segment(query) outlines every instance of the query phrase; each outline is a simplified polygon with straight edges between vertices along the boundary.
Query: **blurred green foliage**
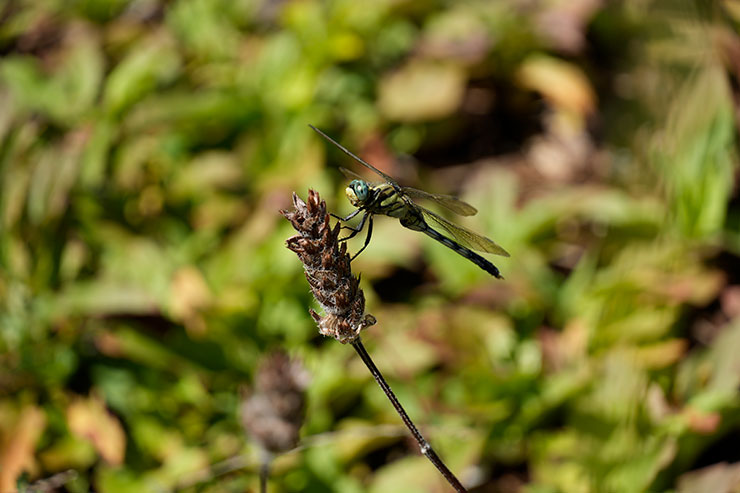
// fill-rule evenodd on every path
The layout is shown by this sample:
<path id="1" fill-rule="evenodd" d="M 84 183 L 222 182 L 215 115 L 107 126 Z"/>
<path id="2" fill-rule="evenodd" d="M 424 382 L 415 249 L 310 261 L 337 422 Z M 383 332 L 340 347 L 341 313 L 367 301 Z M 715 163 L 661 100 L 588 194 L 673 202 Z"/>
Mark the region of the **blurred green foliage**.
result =
<path id="1" fill-rule="evenodd" d="M 352 166 L 306 127 L 315 124 L 405 183 L 444 193 L 459 193 L 481 211 L 468 225 L 496 239 L 513 257 L 496 262 L 508 280 L 497 282 L 472 264 L 390 220 L 377 220 L 373 244 L 354 264 L 378 323 L 363 338 L 402 401 L 446 461 L 472 491 L 547 493 L 736 491 L 740 424 L 740 209 L 738 205 L 737 131 L 740 4 L 735 0 L 712 3 L 681 1 L 478 1 L 224 0 L 9 0 L 0 7 L 0 488 L 5 492 L 73 468 L 64 487 L 69 492 L 255 491 L 257 451 L 241 427 L 238 408 L 262 355 L 278 345 L 301 357 L 312 374 L 302 448 L 276 459 L 270 491 L 400 492 L 448 490 L 408 439 L 395 413 L 351 349 L 320 337 L 307 311 L 312 304 L 299 262 L 283 245 L 292 232 L 277 210 L 290 206 L 290 192 L 317 189 L 337 214 L 349 211 L 337 165 Z"/>

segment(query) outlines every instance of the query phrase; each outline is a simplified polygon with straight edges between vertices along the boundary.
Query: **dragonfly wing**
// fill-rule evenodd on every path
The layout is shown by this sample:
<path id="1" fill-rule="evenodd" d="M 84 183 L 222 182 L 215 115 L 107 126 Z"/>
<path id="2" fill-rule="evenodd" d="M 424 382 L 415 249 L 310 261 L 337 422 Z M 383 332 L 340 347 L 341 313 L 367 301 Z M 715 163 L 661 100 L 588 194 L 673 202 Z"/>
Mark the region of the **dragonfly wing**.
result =
<path id="1" fill-rule="evenodd" d="M 400 185 L 390 176 L 363 160 L 359 159 L 358 157 L 353 155 L 356 160 L 365 166 L 373 171 L 380 176 L 384 178 L 384 180 L 393 186 L 397 190 L 401 189 Z"/>
<path id="2" fill-rule="evenodd" d="M 452 236 L 458 243 L 471 249 L 488 253 L 509 257 L 509 253 L 504 249 L 493 241 L 483 236 L 473 232 L 465 228 L 454 224 L 433 212 L 417 205 L 422 212 L 425 218 L 430 220 L 433 225 L 439 226 Z"/>
<path id="3" fill-rule="evenodd" d="M 356 180 L 354 179 L 365 181 L 365 182 L 370 183 L 370 182 L 358 174 L 348 169 L 343 167 L 339 167 L 340 171 L 344 174 L 346 178 L 353 180 Z"/>
<path id="4" fill-rule="evenodd" d="M 309 124 L 310 129 L 311 128 L 346 154 L 358 162 L 382 177 L 397 190 L 401 190 L 400 186 L 393 178 L 376 168 L 372 165 L 360 158 L 337 142 L 322 131 L 312 125 Z"/>
<path id="5" fill-rule="evenodd" d="M 408 197 L 415 199 L 423 199 L 432 201 L 459 215 L 466 216 L 470 216 L 474 215 L 478 212 L 476 208 L 469 204 L 453 196 L 447 195 L 429 193 L 424 191 L 409 187 L 403 187 L 402 190 Z"/>

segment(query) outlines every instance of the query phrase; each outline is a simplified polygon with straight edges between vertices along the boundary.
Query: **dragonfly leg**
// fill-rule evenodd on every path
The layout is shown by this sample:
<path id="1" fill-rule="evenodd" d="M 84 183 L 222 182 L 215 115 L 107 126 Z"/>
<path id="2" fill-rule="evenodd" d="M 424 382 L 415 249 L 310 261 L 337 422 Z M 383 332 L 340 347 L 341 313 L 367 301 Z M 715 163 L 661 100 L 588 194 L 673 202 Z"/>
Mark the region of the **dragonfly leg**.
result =
<path id="1" fill-rule="evenodd" d="M 371 214 L 369 212 L 365 212 L 357 228 L 353 228 L 349 226 L 343 227 L 352 231 L 349 235 L 345 237 L 338 240 L 340 242 L 346 241 L 354 237 L 361 232 L 364 227 L 366 221 Z"/>
<path id="2" fill-rule="evenodd" d="M 364 244 L 362 248 L 352 256 L 350 261 L 352 261 L 359 256 L 359 255 L 368 245 L 370 241 L 372 235 L 373 225 L 373 219 L 371 215 L 369 219 L 368 230 Z"/>
<path id="3" fill-rule="evenodd" d="M 350 220 L 360 213 L 362 209 L 357 209 L 351 213 L 347 216 L 346 217 L 342 217 L 332 213 L 330 213 L 331 216 L 336 219 L 342 222 L 345 222 Z"/>
<path id="4" fill-rule="evenodd" d="M 346 217 L 342 217 L 332 213 L 329 215 L 341 222 L 345 222 L 350 220 L 360 213 L 362 209 L 357 209 L 351 213 L 347 216 Z M 348 229 L 353 231 L 356 229 L 349 226 L 342 225 L 340 229 Z M 361 230 L 362 226 L 360 226 Z M 344 240 L 339 240 L 342 241 Z"/>

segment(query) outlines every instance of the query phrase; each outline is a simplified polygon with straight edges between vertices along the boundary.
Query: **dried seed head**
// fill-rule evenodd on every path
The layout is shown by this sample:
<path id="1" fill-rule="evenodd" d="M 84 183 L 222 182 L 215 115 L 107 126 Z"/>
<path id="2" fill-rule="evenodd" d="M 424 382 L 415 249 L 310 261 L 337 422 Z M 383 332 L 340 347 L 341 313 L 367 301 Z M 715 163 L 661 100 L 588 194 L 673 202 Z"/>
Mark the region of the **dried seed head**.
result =
<path id="1" fill-rule="evenodd" d="M 255 392 L 245 400 L 242 406 L 242 417 L 244 426 L 250 435 L 266 450 L 273 453 L 283 452 L 294 448 L 298 442 L 300 428 L 303 422 L 305 407 L 305 390 L 308 384 L 309 377 L 299 360 L 291 360 L 284 352 L 275 352 L 266 358 L 260 366 L 256 377 Z"/>
<path id="2" fill-rule="evenodd" d="M 333 337 L 342 343 L 352 342 L 358 338 L 362 329 L 375 323 L 375 317 L 364 313 L 365 305 L 364 295 L 359 286 L 359 279 L 352 275 L 349 256 L 346 251 L 346 245 L 340 244 L 338 240 L 340 225 L 330 226 L 330 217 L 326 210 L 326 205 L 315 191 L 309 190 L 308 201 L 304 202 L 294 192 L 293 197 L 295 211 L 280 211 L 288 219 L 299 234 L 288 239 L 286 243 L 288 248 L 296 253 L 304 266 L 305 274 L 315 298 L 321 306 L 325 314 L 322 316 L 310 309 L 311 315 L 317 323 L 321 334 Z"/>

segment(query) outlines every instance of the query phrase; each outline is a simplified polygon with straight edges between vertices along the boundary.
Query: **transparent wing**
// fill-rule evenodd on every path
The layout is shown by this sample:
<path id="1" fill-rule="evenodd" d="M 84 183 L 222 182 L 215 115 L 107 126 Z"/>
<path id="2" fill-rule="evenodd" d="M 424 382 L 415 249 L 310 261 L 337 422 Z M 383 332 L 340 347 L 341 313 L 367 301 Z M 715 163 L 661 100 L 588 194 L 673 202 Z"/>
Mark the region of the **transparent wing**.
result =
<path id="1" fill-rule="evenodd" d="M 430 226 L 439 226 L 452 236 L 458 243 L 474 250 L 490 253 L 507 257 L 510 256 L 508 252 L 500 246 L 491 240 L 485 237 L 460 226 L 454 224 L 431 211 L 417 205 L 423 214 L 425 218 L 430 220 Z"/>
<path id="2" fill-rule="evenodd" d="M 320 130 L 312 125 L 308 126 L 318 133 L 327 140 L 333 144 L 346 154 L 353 158 L 358 162 L 382 177 L 397 190 L 402 190 L 399 184 L 391 177 L 373 166 L 360 158 L 344 147 Z"/>
<path id="3" fill-rule="evenodd" d="M 478 212 L 476 208 L 469 204 L 453 196 L 447 195 L 429 193 L 424 191 L 409 187 L 402 187 L 402 192 L 411 198 L 418 199 L 423 199 L 432 201 L 442 206 L 459 215 L 466 216 L 470 216 L 474 215 Z"/>
<path id="4" fill-rule="evenodd" d="M 340 171 L 345 175 L 345 177 L 352 180 L 356 179 L 369 183 L 370 185 L 374 185 L 375 184 L 369 182 L 364 178 L 358 174 L 348 169 L 343 167 L 339 167 Z"/>

